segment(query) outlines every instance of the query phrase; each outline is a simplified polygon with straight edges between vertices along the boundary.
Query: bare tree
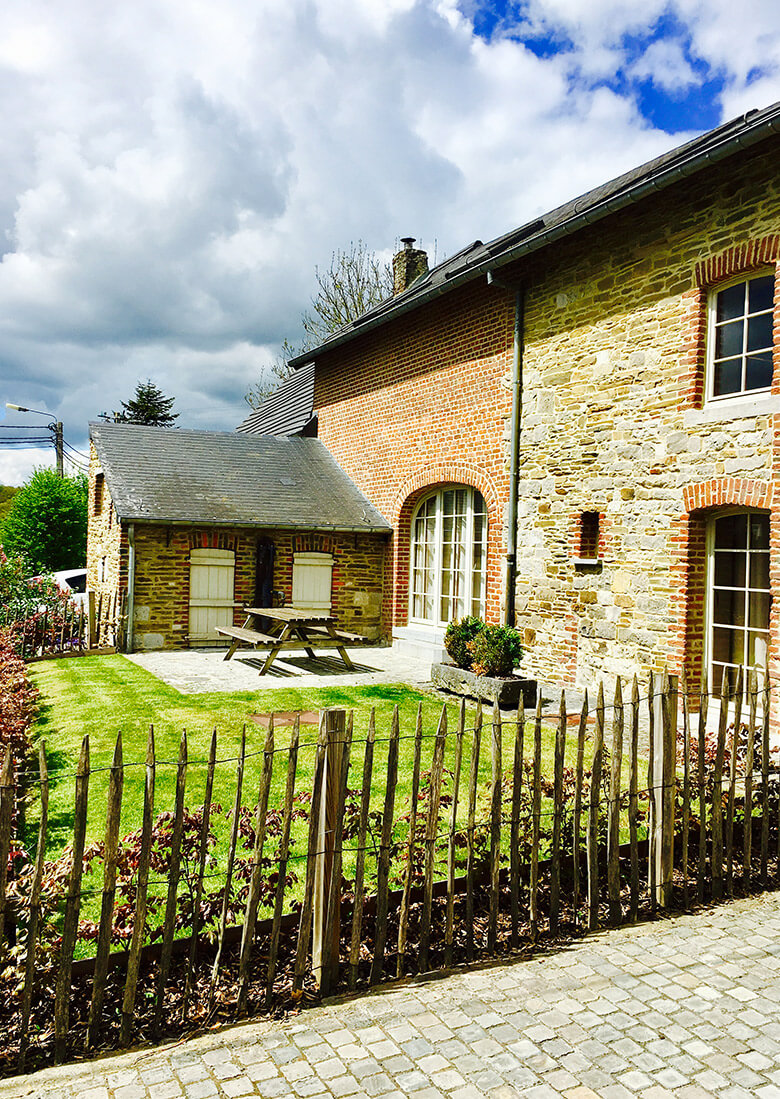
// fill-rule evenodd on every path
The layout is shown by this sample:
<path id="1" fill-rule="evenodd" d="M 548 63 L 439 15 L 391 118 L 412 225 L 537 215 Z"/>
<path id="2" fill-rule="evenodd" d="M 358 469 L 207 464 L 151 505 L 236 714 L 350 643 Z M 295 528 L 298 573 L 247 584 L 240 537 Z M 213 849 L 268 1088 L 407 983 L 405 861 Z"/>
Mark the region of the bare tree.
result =
<path id="1" fill-rule="evenodd" d="M 301 345 L 298 349 L 285 340 L 279 353 L 274 360 L 263 367 L 260 380 L 247 391 L 244 398 L 251 407 L 258 407 L 278 386 L 289 375 L 288 360 L 322 343 L 328 336 L 393 294 L 393 276 L 392 265 L 379 259 L 363 240 L 350 243 L 349 250 L 336 250 L 327 269 L 315 268 L 317 291 L 311 300 L 311 309 L 303 312 L 301 319 L 304 335 Z"/>

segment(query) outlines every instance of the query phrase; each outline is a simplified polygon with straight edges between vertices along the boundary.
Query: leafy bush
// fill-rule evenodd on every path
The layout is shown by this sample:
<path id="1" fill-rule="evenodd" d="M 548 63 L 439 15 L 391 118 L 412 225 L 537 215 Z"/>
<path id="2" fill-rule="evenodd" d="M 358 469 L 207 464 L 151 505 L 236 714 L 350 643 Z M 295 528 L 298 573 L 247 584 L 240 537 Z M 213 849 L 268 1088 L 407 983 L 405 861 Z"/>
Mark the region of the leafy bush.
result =
<path id="1" fill-rule="evenodd" d="M 8 621 L 30 616 L 44 608 L 52 614 L 61 612 L 70 597 L 57 584 L 52 576 L 33 577 L 31 566 L 21 553 L 8 556 L 0 545 L 0 604 Z"/>
<path id="2" fill-rule="evenodd" d="M 481 618 L 471 616 L 465 616 L 449 623 L 445 632 L 444 645 L 449 656 L 458 667 L 466 669 L 470 668 L 472 664 L 472 653 L 470 649 L 470 643 L 480 631 L 484 629 L 485 625 Z"/>
<path id="3" fill-rule="evenodd" d="M 498 676 L 510 676 L 522 657 L 522 647 L 520 633 L 510 626 L 484 625 L 467 644 L 472 656 L 472 669 L 477 675 Z"/>
<path id="4" fill-rule="evenodd" d="M 26 484 L 17 491 L 0 530 L 0 540 L 8 553 L 23 555 L 30 563 L 33 572 L 44 572 L 77 567 L 86 560 L 87 512 L 88 484 L 83 473 L 73 477 L 60 477 L 52 468 L 37 468 Z"/>

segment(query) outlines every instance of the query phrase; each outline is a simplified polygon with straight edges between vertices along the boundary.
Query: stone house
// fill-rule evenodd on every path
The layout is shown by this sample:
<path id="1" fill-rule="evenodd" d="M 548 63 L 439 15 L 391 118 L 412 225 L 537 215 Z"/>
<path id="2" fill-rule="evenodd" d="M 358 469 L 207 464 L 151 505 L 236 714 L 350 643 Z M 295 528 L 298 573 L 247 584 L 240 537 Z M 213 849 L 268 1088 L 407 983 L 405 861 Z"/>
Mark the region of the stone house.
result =
<path id="1" fill-rule="evenodd" d="M 525 637 L 525 670 L 548 682 L 588 685 L 600 677 L 685 669 L 691 683 L 745 665 L 779 673 L 778 603 L 771 598 L 780 581 L 780 304 L 777 288 L 780 253 L 780 103 L 737 119 L 487 244 L 476 241 L 432 270 L 410 239 L 396 258 L 396 295 L 291 363 L 314 372 L 312 403 L 320 441 L 393 528 L 385 569 L 383 623 L 394 644 L 411 652 L 437 654 L 447 621 L 468 612 L 515 624 Z"/>
<path id="2" fill-rule="evenodd" d="M 219 643 L 214 626 L 242 624 L 245 605 L 272 606 L 274 601 L 331 610 L 339 626 L 370 638 L 380 634 L 385 550 L 390 526 L 340 469 L 321 442 L 311 438 L 289 438 L 157 428 L 126 424 L 91 423 L 91 447 L 88 544 L 88 587 L 99 595 L 128 592 L 128 649 L 181 648 Z"/>
<path id="3" fill-rule="evenodd" d="M 342 625 L 358 630 L 354 615 L 403 651 L 437 657 L 447 622 L 468 612 L 516 625 L 523 633 L 525 672 L 549 683 L 592 685 L 602 676 L 685 670 L 690 682 L 713 681 L 743 665 L 780 672 L 777 590 L 780 579 L 780 338 L 780 103 L 728 123 L 488 243 L 475 241 L 433 269 L 409 237 L 395 259 L 395 295 L 292 362 L 297 373 L 229 438 L 322 447 L 371 522 L 364 534 L 357 519 L 331 524 L 338 553 L 363 552 L 360 579 L 346 584 L 348 606 L 333 592 Z M 136 618 L 156 643 L 180 643 L 188 631 L 188 555 L 204 536 L 206 549 L 234 536 L 236 560 L 246 555 L 245 573 L 236 564 L 235 601 L 245 601 L 254 581 L 250 543 L 258 528 L 244 510 L 240 522 L 213 523 L 205 513 L 146 525 L 130 491 L 121 509 L 122 535 L 91 518 L 90 577 L 127 570 L 128 553 L 120 539 L 134 522 L 136 538 L 155 539 L 147 571 L 162 570 L 179 608 L 163 626 L 148 595 L 136 596 Z M 289 498 L 279 504 L 285 524 L 264 506 L 259 526 L 280 532 L 273 586 L 293 598 L 290 565 L 298 539 L 322 536 L 315 510 L 306 512 L 305 530 L 290 524 L 297 511 Z M 105 424 L 93 426 L 92 508 L 98 488 L 98 461 L 113 495 Z M 219 481 L 233 460 L 229 447 L 209 472 Z M 167 456 L 148 477 L 168 478 Z M 97 534 L 118 543 L 110 553 L 101 551 Z M 139 553 L 135 589 L 143 590 Z"/>

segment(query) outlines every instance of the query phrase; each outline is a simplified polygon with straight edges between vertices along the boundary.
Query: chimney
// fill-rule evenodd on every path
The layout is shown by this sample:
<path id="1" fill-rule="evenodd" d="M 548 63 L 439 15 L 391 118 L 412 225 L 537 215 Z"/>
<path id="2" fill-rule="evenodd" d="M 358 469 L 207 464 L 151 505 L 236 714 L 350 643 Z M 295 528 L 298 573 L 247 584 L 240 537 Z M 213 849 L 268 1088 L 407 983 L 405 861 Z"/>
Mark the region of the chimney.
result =
<path id="1" fill-rule="evenodd" d="M 400 240 L 404 248 L 394 256 L 393 263 L 394 287 L 394 295 L 402 294 L 417 278 L 428 270 L 428 260 L 427 253 L 423 250 L 413 248 L 415 238 L 407 237 Z"/>

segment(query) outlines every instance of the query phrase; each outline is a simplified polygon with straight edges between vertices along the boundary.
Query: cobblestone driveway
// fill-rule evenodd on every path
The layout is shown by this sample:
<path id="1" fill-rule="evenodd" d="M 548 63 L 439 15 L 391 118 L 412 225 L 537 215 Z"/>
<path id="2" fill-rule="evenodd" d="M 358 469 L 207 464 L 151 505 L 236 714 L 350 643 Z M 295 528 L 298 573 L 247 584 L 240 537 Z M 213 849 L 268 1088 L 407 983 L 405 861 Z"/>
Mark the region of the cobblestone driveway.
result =
<path id="1" fill-rule="evenodd" d="M 281 1023 L 250 1023 L 174 1045 L 51 1070 L 0 1084 L 0 1096 L 96 1099 L 152 1099 L 264 1096 L 411 1096 L 415 1099 L 532 1097 L 682 1099 L 780 1097 L 780 894 L 767 894 L 702 913 L 596 934 L 556 954 L 399 986 L 351 1000 L 332 1002 Z"/>

